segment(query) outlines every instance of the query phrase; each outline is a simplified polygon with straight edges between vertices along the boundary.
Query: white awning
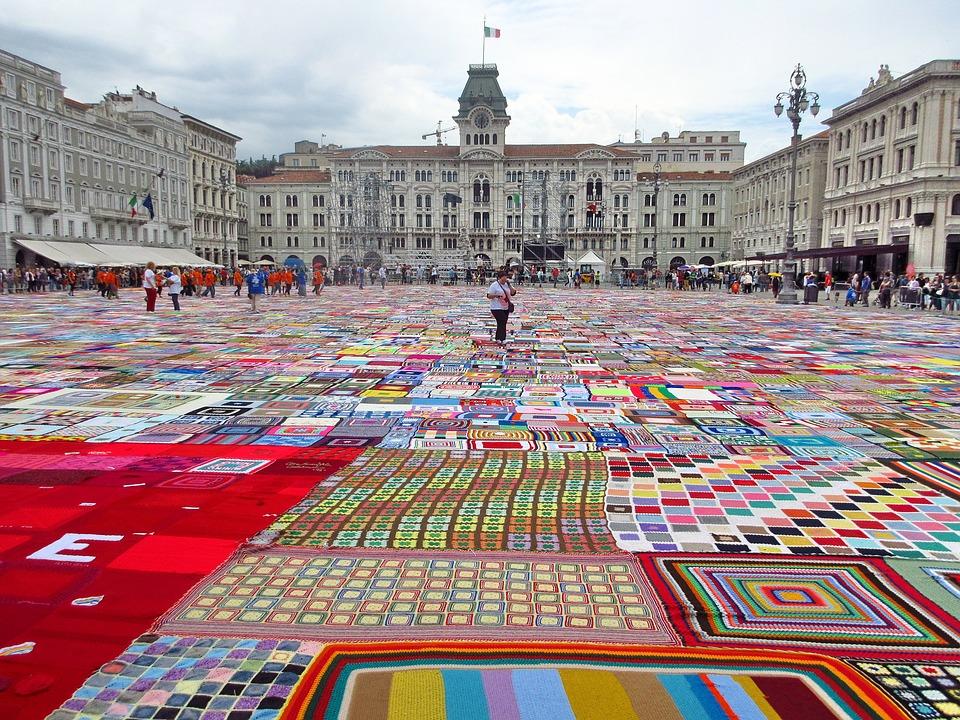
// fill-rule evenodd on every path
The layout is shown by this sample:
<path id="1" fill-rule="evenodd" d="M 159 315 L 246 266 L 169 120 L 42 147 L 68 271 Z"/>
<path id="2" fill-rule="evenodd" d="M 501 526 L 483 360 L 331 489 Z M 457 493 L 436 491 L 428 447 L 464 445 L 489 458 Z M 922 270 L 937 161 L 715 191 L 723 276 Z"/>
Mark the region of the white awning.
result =
<path id="1" fill-rule="evenodd" d="M 152 261 L 161 266 L 200 267 L 223 267 L 204 259 L 185 249 L 177 248 L 96 243 L 59 241 L 15 238 L 15 242 L 27 249 L 62 266 L 73 265 L 100 266 L 144 266 L 147 262 Z"/>
<path id="2" fill-rule="evenodd" d="M 152 248 L 129 245 L 95 244 L 90 245 L 106 257 L 105 264 L 110 265 L 118 265 L 141 266 L 152 260 L 154 256 L 152 252 Z"/>
<path id="3" fill-rule="evenodd" d="M 581 257 L 577 262 L 578 265 L 585 265 L 606 267 L 606 262 L 593 251 L 589 251 Z"/>
<path id="4" fill-rule="evenodd" d="M 155 262 L 164 266 L 175 265 L 181 267 L 223 267 L 223 266 L 207 260 L 185 249 L 171 248 L 154 248 L 158 253 L 159 257 Z"/>
<path id="5" fill-rule="evenodd" d="M 25 239 L 15 238 L 15 242 L 27 249 L 37 254 L 63 266 L 81 265 L 96 266 L 104 264 L 108 259 L 89 244 L 84 242 L 71 242 Z"/>

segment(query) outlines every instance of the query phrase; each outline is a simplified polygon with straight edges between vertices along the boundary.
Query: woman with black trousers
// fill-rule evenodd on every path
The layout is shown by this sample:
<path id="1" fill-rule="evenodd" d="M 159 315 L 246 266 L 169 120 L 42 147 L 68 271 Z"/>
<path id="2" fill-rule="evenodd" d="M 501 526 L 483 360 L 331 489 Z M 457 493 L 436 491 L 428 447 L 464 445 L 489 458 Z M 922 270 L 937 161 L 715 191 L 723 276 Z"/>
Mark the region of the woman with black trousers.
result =
<path id="1" fill-rule="evenodd" d="M 516 295 L 517 290 L 510 284 L 509 273 L 505 270 L 499 270 L 495 279 L 488 289 L 487 297 L 490 301 L 490 308 L 497 324 L 495 339 L 502 344 L 506 339 L 506 327 L 509 315 L 514 308 L 511 298 Z"/>

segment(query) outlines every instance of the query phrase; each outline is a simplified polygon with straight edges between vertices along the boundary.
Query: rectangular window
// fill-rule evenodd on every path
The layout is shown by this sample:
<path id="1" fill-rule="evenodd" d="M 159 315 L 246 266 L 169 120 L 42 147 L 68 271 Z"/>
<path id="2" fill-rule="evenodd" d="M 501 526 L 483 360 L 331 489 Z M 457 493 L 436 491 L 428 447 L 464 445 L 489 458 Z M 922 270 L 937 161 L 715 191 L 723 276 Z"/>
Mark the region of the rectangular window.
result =
<path id="1" fill-rule="evenodd" d="M 720 161 L 724 162 L 729 161 L 730 161 L 731 155 L 729 152 L 721 152 L 720 155 Z"/>

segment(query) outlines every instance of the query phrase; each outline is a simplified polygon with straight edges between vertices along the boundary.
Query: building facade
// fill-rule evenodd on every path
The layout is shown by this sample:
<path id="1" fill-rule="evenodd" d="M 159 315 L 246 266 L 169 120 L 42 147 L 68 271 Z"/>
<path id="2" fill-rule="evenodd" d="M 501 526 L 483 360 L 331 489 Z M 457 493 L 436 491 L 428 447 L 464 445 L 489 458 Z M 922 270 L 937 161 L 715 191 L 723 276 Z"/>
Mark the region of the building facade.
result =
<path id="1" fill-rule="evenodd" d="M 262 178 L 247 177 L 244 182 L 248 204 L 249 246 L 248 259 L 252 261 L 267 260 L 281 264 L 292 258 L 309 266 L 329 266 L 335 263 L 330 251 L 326 212 L 330 193 L 330 172 L 325 170 L 290 170 Z"/>
<path id="2" fill-rule="evenodd" d="M 896 79 L 885 65 L 860 96 L 836 108 L 826 123 L 830 127 L 827 172 L 823 217 L 826 246 L 836 250 L 835 266 L 845 270 L 902 271 L 911 263 L 918 272 L 960 273 L 960 60 L 934 60 Z"/>
<path id="3" fill-rule="evenodd" d="M 188 190 L 187 137 L 179 112 L 158 102 L 155 95 L 138 88 L 129 94 L 109 93 L 97 104 L 80 103 L 65 97 L 60 73 L 0 50 L 0 265 L 29 265 L 42 260 L 35 251 L 38 241 L 142 245 L 190 249 L 191 206 Z M 146 208 L 139 204 L 149 192 L 156 210 L 152 219 Z M 129 200 L 136 195 L 137 201 L 132 209 Z"/>
<path id="4" fill-rule="evenodd" d="M 283 167 L 273 179 L 263 178 L 248 187 L 251 258 L 262 256 L 281 262 L 291 258 L 310 264 L 320 256 L 329 264 L 437 265 L 444 267 L 571 261 L 592 250 L 603 258 L 609 269 L 718 262 L 728 253 L 732 220 L 732 171 L 742 165 L 744 148 L 737 132 L 684 132 L 672 139 L 667 133 L 648 143 L 586 144 L 508 144 L 510 119 L 495 65 L 471 65 L 454 120 L 459 138 L 457 145 L 371 146 L 348 149 L 298 142 L 294 152 L 282 155 Z M 658 162 L 665 182 L 654 206 L 653 171 Z M 277 189 L 282 205 L 263 206 L 267 187 Z M 302 169 L 315 159 L 321 169 L 326 158 L 329 172 Z"/>
<path id="5" fill-rule="evenodd" d="M 306 140 L 295 142 L 293 152 L 279 154 L 279 165 L 284 169 L 322 170 L 329 169 L 329 157 L 332 153 L 342 150 L 341 146 L 333 144 L 320 144 Z"/>
<path id="6" fill-rule="evenodd" d="M 787 234 L 789 190 L 792 148 L 788 146 L 748 164 L 733 172 L 733 196 L 732 259 L 759 258 L 783 253 Z M 826 178 L 828 147 L 828 132 L 822 132 L 799 142 L 797 152 L 795 233 L 795 247 L 799 252 L 821 247 L 822 238 L 822 209 Z"/>
<path id="7" fill-rule="evenodd" d="M 193 207 L 193 247 L 196 254 L 208 260 L 231 267 L 236 265 L 238 258 L 238 231 L 239 209 L 236 180 L 236 145 L 242 138 L 189 115 L 182 115 L 183 121 L 188 133 Z"/>

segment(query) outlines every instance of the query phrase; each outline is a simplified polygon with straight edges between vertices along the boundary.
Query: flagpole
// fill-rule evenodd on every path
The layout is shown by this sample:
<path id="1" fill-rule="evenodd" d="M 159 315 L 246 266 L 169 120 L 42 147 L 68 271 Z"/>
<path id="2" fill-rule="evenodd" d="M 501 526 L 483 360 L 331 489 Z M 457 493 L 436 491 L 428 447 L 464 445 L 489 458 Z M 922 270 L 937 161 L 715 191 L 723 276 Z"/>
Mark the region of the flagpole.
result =
<path id="1" fill-rule="evenodd" d="M 485 51 L 486 29 L 486 19 L 484 15 L 483 23 L 482 44 L 482 60 L 481 65 L 485 65 Z"/>

